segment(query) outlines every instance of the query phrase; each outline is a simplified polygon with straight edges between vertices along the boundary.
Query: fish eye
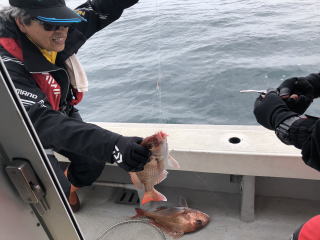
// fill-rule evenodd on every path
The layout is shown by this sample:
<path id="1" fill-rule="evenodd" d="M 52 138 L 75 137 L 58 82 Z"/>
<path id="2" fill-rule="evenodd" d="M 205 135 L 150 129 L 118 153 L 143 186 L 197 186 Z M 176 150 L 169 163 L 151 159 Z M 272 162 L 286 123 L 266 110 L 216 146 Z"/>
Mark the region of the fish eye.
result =
<path id="1" fill-rule="evenodd" d="M 195 223 L 197 224 L 195 225 L 202 225 L 203 224 L 202 220 L 197 219 Z"/>

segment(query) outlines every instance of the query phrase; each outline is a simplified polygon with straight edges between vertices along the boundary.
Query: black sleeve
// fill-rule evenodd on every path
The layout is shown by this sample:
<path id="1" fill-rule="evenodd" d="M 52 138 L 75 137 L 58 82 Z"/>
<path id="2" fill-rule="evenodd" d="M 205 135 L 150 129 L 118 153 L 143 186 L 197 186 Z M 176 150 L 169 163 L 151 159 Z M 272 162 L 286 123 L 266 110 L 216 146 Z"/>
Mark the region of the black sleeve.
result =
<path id="1" fill-rule="evenodd" d="M 64 51 L 60 53 L 62 59 L 65 59 L 78 51 L 79 48 L 94 34 L 107 26 L 118 19 L 119 19 L 123 12 L 126 8 L 130 7 L 138 2 L 138 0 L 88 0 L 87 2 L 81 5 L 74 10 L 88 21 L 84 22 L 78 23 L 69 30 L 68 37 L 66 41 L 66 46 Z"/>
<path id="2" fill-rule="evenodd" d="M 46 99 L 45 95 L 37 86 L 29 73 L 24 68 L 22 63 L 13 58 L 3 57 L 6 59 L 5 64 L 19 96 L 30 118 L 44 148 L 51 148 L 55 151 L 64 155 L 72 159 L 75 156 L 80 156 L 92 160 L 109 162 L 113 163 L 112 152 L 114 149 L 115 144 L 120 135 L 106 130 L 92 124 L 85 123 L 78 119 L 66 115 L 58 111 L 52 110 L 50 104 Z"/>
<path id="3" fill-rule="evenodd" d="M 119 19 L 123 12 L 126 8 L 130 7 L 138 2 L 138 0 L 90 0 L 76 8 L 76 12 L 87 20 L 87 22 L 82 22 L 76 25 L 77 29 L 80 31 L 88 38 L 98 31 L 102 29 L 110 24 L 116 20 Z"/>
<path id="4" fill-rule="evenodd" d="M 138 2 L 138 0 L 89 0 L 89 2 L 95 11 L 102 14 L 111 14 L 114 12 L 122 12 L 123 10 L 132 6 Z"/>
<path id="5" fill-rule="evenodd" d="M 93 124 L 86 123 L 74 118 L 69 117 L 57 111 L 41 107 L 36 104 L 28 108 L 28 113 L 42 143 L 45 148 L 51 148 L 55 151 L 64 155 L 72 159 L 75 155 L 87 159 L 89 159 L 100 162 L 101 161 L 113 163 L 112 152 L 117 141 L 120 135 L 101 128 Z"/>
<path id="6" fill-rule="evenodd" d="M 293 145 L 298 148 L 302 150 L 302 157 L 305 163 L 316 170 L 320 171 L 320 119 L 311 117 L 313 118 L 302 119 L 298 120 L 290 127 L 289 132 L 290 139 Z"/>

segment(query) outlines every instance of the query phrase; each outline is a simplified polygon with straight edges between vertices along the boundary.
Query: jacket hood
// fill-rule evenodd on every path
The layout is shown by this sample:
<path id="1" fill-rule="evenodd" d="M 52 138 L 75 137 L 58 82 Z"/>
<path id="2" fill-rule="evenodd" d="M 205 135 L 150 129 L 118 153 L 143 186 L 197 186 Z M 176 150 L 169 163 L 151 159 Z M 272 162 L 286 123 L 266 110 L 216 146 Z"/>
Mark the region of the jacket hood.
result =
<path id="1" fill-rule="evenodd" d="M 6 8 L 4 8 L 0 10 L 0 37 L 3 37 L 17 39 L 18 37 L 18 28 L 15 22 L 6 12 Z"/>

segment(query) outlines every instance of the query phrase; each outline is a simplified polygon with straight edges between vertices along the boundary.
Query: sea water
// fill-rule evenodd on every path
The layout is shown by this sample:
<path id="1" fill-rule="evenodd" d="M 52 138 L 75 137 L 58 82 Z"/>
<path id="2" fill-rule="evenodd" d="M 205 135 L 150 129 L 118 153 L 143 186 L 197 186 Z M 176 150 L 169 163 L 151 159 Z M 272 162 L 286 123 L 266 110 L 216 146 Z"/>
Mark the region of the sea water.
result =
<path id="1" fill-rule="evenodd" d="M 88 75 L 90 87 L 84 99 L 78 106 L 85 121 L 206 124 L 257 124 L 252 112 L 255 99 L 258 95 L 254 93 L 238 93 L 243 89 L 265 89 L 278 86 L 284 79 L 296 76 L 303 76 L 320 71 L 320 2 L 315 0 L 192 0 L 140 0 L 137 4 L 123 12 L 121 18 L 93 36 L 79 51 L 78 55 Z M 308 113 L 320 115 L 320 105 L 316 100 Z M 66 0 L 69 7 L 75 7 L 84 1 L 78 0 Z"/>

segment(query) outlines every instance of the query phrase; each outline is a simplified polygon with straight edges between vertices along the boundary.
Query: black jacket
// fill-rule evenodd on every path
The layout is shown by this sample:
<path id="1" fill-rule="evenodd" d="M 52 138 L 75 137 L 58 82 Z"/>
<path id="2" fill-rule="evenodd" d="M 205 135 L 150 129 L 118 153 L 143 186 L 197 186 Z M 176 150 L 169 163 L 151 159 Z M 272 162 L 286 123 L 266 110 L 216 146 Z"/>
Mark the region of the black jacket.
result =
<path id="1" fill-rule="evenodd" d="M 13 20 L 0 13 L 0 38 L 9 38 L 14 39 L 18 42 L 22 49 L 24 58 L 23 62 L 13 56 L 0 46 L 0 55 L 3 59 L 19 95 L 21 100 L 25 107 L 44 148 L 50 148 L 57 152 L 62 154 L 71 159 L 78 158 L 86 159 L 96 161 L 102 161 L 113 162 L 112 157 L 112 153 L 115 144 L 120 135 L 103 129 L 95 125 L 82 122 L 81 118 L 77 117 L 77 112 L 70 104 L 72 97 L 69 78 L 64 66 L 64 61 L 79 50 L 79 49 L 93 34 L 102 29 L 120 17 L 124 9 L 134 5 L 138 0 L 90 0 L 77 8 L 78 12 L 88 21 L 77 24 L 74 28 L 69 30 L 64 51 L 58 53 L 57 57 L 56 64 L 52 64 L 46 60 L 36 46 L 27 39 L 19 30 Z M 34 80 L 31 73 L 47 73 L 49 71 L 61 87 L 61 92 L 60 111 L 53 110 L 45 95 L 40 89 Z"/>
<path id="2" fill-rule="evenodd" d="M 297 120 L 290 128 L 289 132 L 291 141 L 296 148 L 302 149 L 302 157 L 305 163 L 316 170 L 320 171 L 320 119 L 316 117 L 307 116 L 309 117 L 306 119 Z M 320 94 L 320 74 L 311 74 L 304 78 L 311 83 L 314 89 L 314 96 L 319 98 Z"/>

